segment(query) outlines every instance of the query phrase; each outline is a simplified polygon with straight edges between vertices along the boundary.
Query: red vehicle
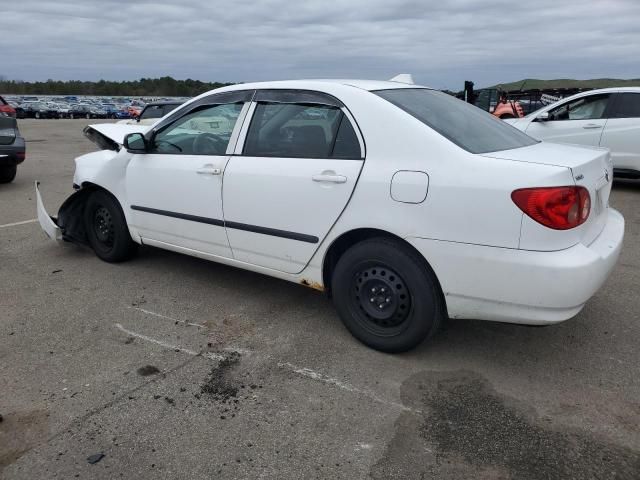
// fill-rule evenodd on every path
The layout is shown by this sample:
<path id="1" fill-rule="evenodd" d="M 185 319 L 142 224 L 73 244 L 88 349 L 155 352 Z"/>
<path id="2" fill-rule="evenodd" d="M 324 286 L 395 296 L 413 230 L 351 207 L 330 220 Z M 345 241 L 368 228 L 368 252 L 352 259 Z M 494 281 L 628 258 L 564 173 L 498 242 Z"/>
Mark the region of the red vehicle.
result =
<path id="1" fill-rule="evenodd" d="M 135 105 L 131 105 L 127 107 L 127 113 L 133 118 L 137 118 L 140 114 L 142 112 L 143 108 L 142 106 Z"/>
<path id="2" fill-rule="evenodd" d="M 15 118 L 16 116 L 16 112 L 14 108 L 10 105 L 0 96 L 0 116 L 6 116 Z"/>
<path id="3" fill-rule="evenodd" d="M 519 118 L 524 117 L 525 113 L 521 105 L 517 100 L 509 99 L 506 93 L 497 89 L 482 89 L 477 91 L 474 103 L 478 107 L 491 113 L 495 116 L 501 119 L 514 118 Z"/>

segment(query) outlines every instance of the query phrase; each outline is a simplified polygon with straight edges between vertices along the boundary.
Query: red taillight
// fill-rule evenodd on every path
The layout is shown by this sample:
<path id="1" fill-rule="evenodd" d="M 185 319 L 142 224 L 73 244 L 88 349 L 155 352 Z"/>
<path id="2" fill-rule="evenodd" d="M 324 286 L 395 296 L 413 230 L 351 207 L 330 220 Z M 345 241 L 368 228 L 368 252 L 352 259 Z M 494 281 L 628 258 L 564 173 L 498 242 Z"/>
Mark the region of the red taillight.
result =
<path id="1" fill-rule="evenodd" d="M 511 197 L 515 204 L 526 214 L 534 220 L 543 225 L 553 229 L 562 230 L 570 229 L 579 226 L 587 220 L 590 212 L 590 196 L 587 188 L 575 186 L 567 186 L 563 187 L 545 187 L 520 189 L 512 192 Z"/>
<path id="2" fill-rule="evenodd" d="M 16 159 L 22 161 L 24 161 L 26 156 L 25 153 L 26 152 L 20 152 L 16 153 Z"/>
<path id="3" fill-rule="evenodd" d="M 9 116 L 15 117 L 16 113 L 14 108 L 11 106 L 7 104 L 0 104 L 0 113 L 3 113 Z"/>

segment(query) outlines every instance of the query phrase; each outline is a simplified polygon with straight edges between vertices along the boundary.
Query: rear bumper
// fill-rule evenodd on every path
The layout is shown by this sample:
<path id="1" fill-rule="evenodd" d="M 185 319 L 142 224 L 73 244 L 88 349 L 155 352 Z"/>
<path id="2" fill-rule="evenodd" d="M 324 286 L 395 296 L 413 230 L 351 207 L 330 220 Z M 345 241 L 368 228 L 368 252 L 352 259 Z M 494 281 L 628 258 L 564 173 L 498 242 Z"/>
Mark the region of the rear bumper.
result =
<path id="1" fill-rule="evenodd" d="M 15 143 L 10 145 L 0 145 L 0 166 L 10 166 L 19 164 L 23 162 L 25 158 L 25 147 L 24 142 L 21 137 L 17 137 Z"/>
<path id="2" fill-rule="evenodd" d="M 417 238 L 407 239 L 422 253 L 432 266 L 443 289 L 450 317 L 491 320 L 536 325 L 555 323 L 566 320 L 576 315 L 605 282 L 615 265 L 619 256 L 624 236 L 624 220 L 621 213 L 609 208 L 604 229 L 590 245 L 579 244 L 561 251 L 545 252 L 519 250 L 446 242 Z"/>

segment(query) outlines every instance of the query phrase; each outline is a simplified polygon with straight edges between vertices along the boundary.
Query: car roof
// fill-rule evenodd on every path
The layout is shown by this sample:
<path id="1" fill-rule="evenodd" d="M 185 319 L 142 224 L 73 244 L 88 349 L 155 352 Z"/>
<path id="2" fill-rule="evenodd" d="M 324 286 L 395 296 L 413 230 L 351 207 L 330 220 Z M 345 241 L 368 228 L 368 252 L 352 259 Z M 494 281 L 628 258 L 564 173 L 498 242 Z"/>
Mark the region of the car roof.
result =
<path id="1" fill-rule="evenodd" d="M 362 79 L 305 79 L 303 80 L 272 81 L 237 84 L 219 89 L 230 91 L 234 90 L 257 89 L 314 89 L 323 84 L 330 85 L 338 84 L 357 88 L 368 91 L 392 89 L 413 88 L 430 88 L 424 86 L 404 83 L 393 81 L 368 80 Z"/>

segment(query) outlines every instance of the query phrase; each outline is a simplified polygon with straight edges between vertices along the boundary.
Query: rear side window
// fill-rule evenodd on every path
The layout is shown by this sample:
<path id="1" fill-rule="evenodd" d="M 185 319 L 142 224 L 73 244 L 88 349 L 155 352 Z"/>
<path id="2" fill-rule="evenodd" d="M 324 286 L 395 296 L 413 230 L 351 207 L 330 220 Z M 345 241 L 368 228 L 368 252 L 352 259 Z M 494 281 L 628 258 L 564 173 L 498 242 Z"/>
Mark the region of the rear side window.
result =
<path id="1" fill-rule="evenodd" d="M 147 119 L 160 118 L 164 116 L 164 111 L 162 105 L 150 105 L 145 108 L 141 114 L 140 119 Z"/>
<path id="2" fill-rule="evenodd" d="M 298 158 L 328 158 L 361 159 L 361 154 L 358 139 L 349 120 L 337 106 L 316 104 L 294 103 L 258 102 L 247 135 L 243 154 L 248 156 Z"/>
<path id="3" fill-rule="evenodd" d="M 471 153 L 477 154 L 519 148 L 535 144 L 537 141 L 488 113 L 472 105 L 462 101 L 442 92 L 421 88 L 381 90 L 373 92 L 416 118 L 458 146 Z"/>
<path id="4" fill-rule="evenodd" d="M 619 93 L 616 98 L 614 111 L 608 118 L 640 118 L 640 93 Z"/>

